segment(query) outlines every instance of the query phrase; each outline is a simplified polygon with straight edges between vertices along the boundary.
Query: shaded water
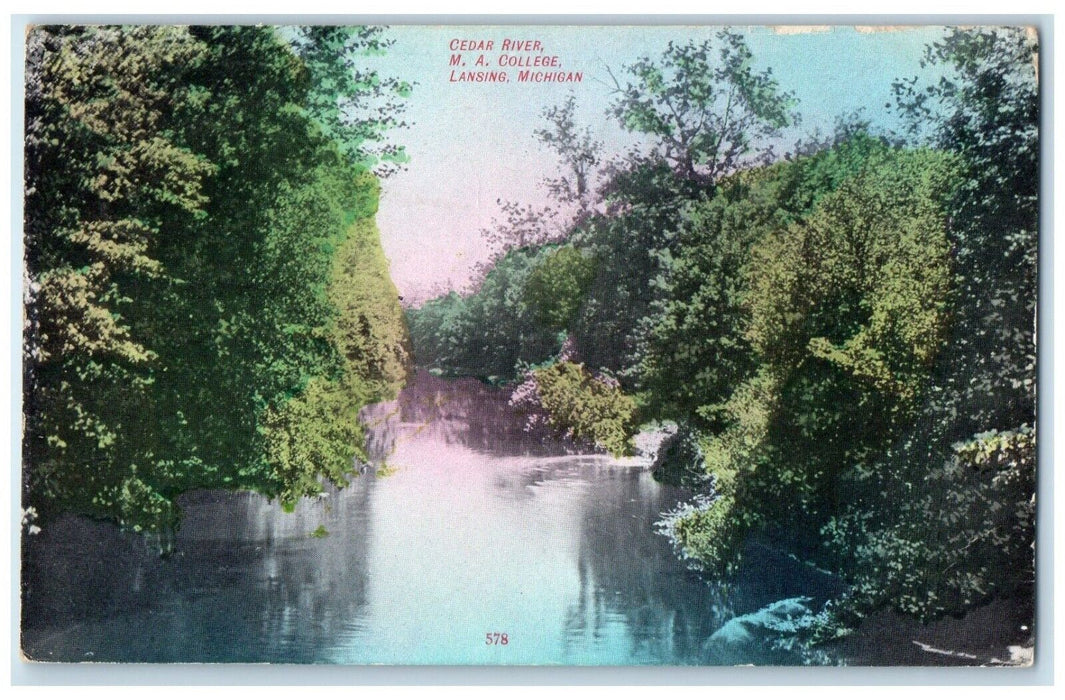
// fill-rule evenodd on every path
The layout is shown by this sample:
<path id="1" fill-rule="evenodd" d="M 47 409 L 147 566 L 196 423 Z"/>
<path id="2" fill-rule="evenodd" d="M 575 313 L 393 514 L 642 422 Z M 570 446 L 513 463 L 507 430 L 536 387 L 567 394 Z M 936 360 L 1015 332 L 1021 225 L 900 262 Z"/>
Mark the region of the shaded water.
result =
<path id="1" fill-rule="evenodd" d="M 173 556 L 164 559 L 142 538 L 78 518 L 65 518 L 29 539 L 24 549 L 23 649 L 28 656 L 41 660 L 287 662 L 309 663 L 638 664 L 787 663 L 796 660 L 756 645 L 726 658 L 705 646 L 705 640 L 728 620 L 789 595 L 816 593 L 822 583 L 780 557 L 754 555 L 736 581 L 726 587 L 703 580 L 676 560 L 666 539 L 654 533 L 654 521 L 689 494 L 656 483 L 645 466 L 594 455 L 579 455 L 530 439 L 507 411 L 505 395 L 471 381 L 446 382 L 421 374 L 396 402 L 369 407 L 364 413 L 370 449 L 382 471 L 366 473 L 345 489 L 302 502 L 292 515 L 254 493 L 198 492 L 183 497 L 184 519 Z M 485 644 L 488 633 L 506 633 L 508 644 Z M 321 526 L 329 535 L 311 536 Z"/>

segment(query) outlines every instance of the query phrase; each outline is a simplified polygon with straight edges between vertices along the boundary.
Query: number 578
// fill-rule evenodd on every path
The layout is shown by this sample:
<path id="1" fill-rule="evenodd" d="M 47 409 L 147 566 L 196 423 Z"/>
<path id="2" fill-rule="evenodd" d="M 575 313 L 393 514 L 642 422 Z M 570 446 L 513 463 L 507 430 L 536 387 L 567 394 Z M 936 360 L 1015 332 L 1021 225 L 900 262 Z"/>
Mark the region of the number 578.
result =
<path id="1" fill-rule="evenodd" d="M 507 645 L 509 642 L 508 633 L 492 632 L 486 633 L 485 642 L 486 645 Z"/>

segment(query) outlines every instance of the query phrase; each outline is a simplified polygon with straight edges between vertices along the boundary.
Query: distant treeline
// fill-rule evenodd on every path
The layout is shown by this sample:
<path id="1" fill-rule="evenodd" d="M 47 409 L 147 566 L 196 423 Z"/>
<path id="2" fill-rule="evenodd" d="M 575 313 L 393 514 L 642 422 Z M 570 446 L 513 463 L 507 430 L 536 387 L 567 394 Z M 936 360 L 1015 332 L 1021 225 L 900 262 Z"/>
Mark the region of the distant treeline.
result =
<path id="1" fill-rule="evenodd" d="M 662 522 L 683 557 L 708 570 L 728 573 L 751 535 L 767 537 L 847 580 L 850 589 L 807 626 L 811 640 L 843 634 L 870 611 L 885 606 L 926 619 L 963 612 L 996 595 L 1015 595 L 1030 605 L 1033 580 L 1035 453 L 1035 317 L 1038 232 L 1039 99 L 1034 38 L 1022 29 L 951 30 L 926 49 L 925 63 L 943 77 L 897 79 L 894 108 L 908 126 L 902 134 L 878 134 L 859 114 L 841 119 L 834 134 L 810 137 L 784 158 L 768 147 L 794 119 L 793 101 L 768 73 L 754 73 L 743 37 L 725 30 L 705 44 L 671 44 L 661 56 L 629 65 L 611 110 L 625 129 L 646 135 L 649 149 L 607 161 L 592 138 L 574 122 L 574 100 L 545 112 L 547 126 L 535 135 L 558 154 L 560 177 L 547 182 L 555 204 L 546 211 L 505 203 L 505 220 L 488 234 L 500 251 L 473 293 L 440 297 L 408 312 L 416 360 L 442 373 L 472 375 L 499 382 L 521 381 L 522 407 L 552 366 L 551 393 L 568 380 L 571 394 L 619 386 L 606 411 L 547 416 L 573 434 L 596 434 L 629 434 L 640 421 L 675 420 L 700 457 L 695 462 L 708 491 Z M 633 421 L 621 401 L 633 398 L 639 418 Z"/>
<path id="2" fill-rule="evenodd" d="M 359 67 L 359 57 L 388 48 L 379 28 L 152 27 L 39 27 L 28 32 L 26 75 L 25 263 L 26 271 L 24 502 L 30 519 L 67 511 L 110 519 L 135 530 L 166 531 L 176 523 L 175 497 L 190 488 L 253 488 L 288 503 L 319 490 L 322 476 L 343 484 L 363 444 L 356 413 L 366 403 L 391 394 L 405 377 L 409 360 L 407 333 L 374 223 L 378 180 L 405 157 L 382 138 L 396 124 L 407 84 Z"/>

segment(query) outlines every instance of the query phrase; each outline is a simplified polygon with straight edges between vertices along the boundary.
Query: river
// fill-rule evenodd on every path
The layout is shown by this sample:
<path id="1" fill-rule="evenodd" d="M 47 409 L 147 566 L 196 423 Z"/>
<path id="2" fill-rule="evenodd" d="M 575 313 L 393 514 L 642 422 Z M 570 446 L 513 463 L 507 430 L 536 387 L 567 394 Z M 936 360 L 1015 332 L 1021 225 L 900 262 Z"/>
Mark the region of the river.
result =
<path id="1" fill-rule="evenodd" d="M 150 540 L 81 518 L 65 517 L 29 538 L 23 549 L 23 651 L 33 659 L 62 661 L 368 663 L 399 664 L 652 664 L 797 663 L 799 658 L 750 640 L 725 654 L 705 641 L 731 619 L 791 595 L 828 595 L 824 582 L 782 556 L 756 551 L 729 585 L 708 581 L 679 562 L 666 539 L 653 531 L 656 520 L 691 494 L 655 482 L 645 463 L 568 452 L 563 446 L 530 439 L 507 408 L 505 394 L 470 380 L 443 381 L 421 372 L 396 401 L 369 407 L 362 412 L 375 465 L 345 488 L 302 501 L 292 514 L 256 494 L 212 491 L 187 494 L 180 501 L 184 515 L 172 555 L 162 558 Z"/>

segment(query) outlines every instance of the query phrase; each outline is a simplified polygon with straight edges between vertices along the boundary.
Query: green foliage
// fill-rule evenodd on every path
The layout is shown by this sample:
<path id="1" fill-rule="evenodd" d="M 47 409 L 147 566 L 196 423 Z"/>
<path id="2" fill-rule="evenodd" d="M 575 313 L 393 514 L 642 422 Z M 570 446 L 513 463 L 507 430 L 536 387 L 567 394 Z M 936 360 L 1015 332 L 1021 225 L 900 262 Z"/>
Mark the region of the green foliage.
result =
<path id="1" fill-rule="evenodd" d="M 614 175 L 604 192 L 606 213 L 592 218 L 573 234 L 573 245 L 597 261 L 596 271 L 571 331 L 588 366 L 607 369 L 631 391 L 635 385 L 633 369 L 639 361 L 642 328 L 658 293 L 662 255 L 675 244 L 677 230 L 683 220 L 683 212 L 690 202 L 702 196 L 699 185 L 678 177 L 663 160 L 636 163 L 630 168 Z"/>
<path id="2" fill-rule="evenodd" d="M 380 243 L 379 234 L 372 217 L 376 210 L 376 197 L 374 207 L 350 227 L 348 237 L 335 251 L 327 296 L 336 312 L 332 334 L 334 344 L 346 362 L 348 376 L 357 378 L 366 387 L 358 397 L 364 404 L 389 395 L 405 382 L 411 362 L 411 352 L 408 331 L 397 303 L 398 293 L 388 273 L 388 262 Z M 357 392 L 357 387 L 348 385 L 346 391 Z"/>
<path id="3" fill-rule="evenodd" d="M 176 505 L 135 476 L 130 476 L 123 481 L 117 492 L 113 494 L 113 501 L 119 512 L 118 521 L 119 525 L 137 532 L 165 532 L 175 527 L 178 516 Z"/>
<path id="4" fill-rule="evenodd" d="M 471 376 L 498 381 L 513 381 L 523 364 L 536 364 L 554 356 L 560 348 L 562 339 L 551 317 L 568 314 L 576 301 L 571 289 L 582 284 L 587 275 L 586 262 L 566 252 L 555 258 L 556 246 L 512 250 L 502 257 L 488 273 L 477 291 L 464 297 L 454 293 L 428 302 L 418 309 L 408 310 L 407 317 L 417 362 L 450 375 Z M 554 287 L 543 277 L 547 271 L 558 267 L 569 276 L 568 287 Z M 530 279 L 538 279 L 533 285 L 529 292 Z M 549 266 L 536 274 L 543 265 Z"/>
<path id="5" fill-rule="evenodd" d="M 947 454 L 937 456 L 941 465 L 928 471 L 920 481 L 905 485 L 906 498 L 891 497 L 892 519 L 884 521 L 877 510 L 864 512 L 854 511 L 826 526 L 825 535 L 841 556 L 854 584 L 846 599 L 835 605 L 836 617 L 854 624 L 869 610 L 886 605 L 927 622 L 945 614 L 959 615 L 996 595 L 1015 595 L 1017 591 L 1029 590 L 1034 583 L 1035 435 L 1029 426 L 1016 431 L 982 433 L 953 445 Z"/>
<path id="6" fill-rule="evenodd" d="M 992 596 L 1016 596 L 1018 605 L 1031 605 L 1034 584 L 1035 406 L 1035 318 L 1038 233 L 1038 134 L 1039 100 L 1034 37 L 1022 28 L 953 30 L 926 50 L 926 62 L 948 69 L 946 76 L 922 89 L 917 78 L 896 83 L 899 110 L 910 120 L 913 134 L 957 155 L 960 181 L 949 207 L 953 222 L 949 240 L 956 264 L 953 271 L 952 328 L 909 430 L 864 472 L 855 475 L 853 489 L 877 495 L 865 507 L 854 504 L 824 532 L 844 559 L 841 565 L 854 585 L 853 593 L 833 607 L 834 617 L 852 623 L 872 609 L 885 606 L 926 619 L 961 613 Z"/>
<path id="7" fill-rule="evenodd" d="M 733 496 L 715 494 L 711 497 L 700 496 L 670 512 L 664 514 L 656 526 L 659 532 L 669 537 L 681 559 L 688 561 L 690 566 L 716 576 L 727 576 L 734 572 L 740 560 L 739 554 L 753 524 L 747 519 L 750 514 L 738 509 Z"/>
<path id="8" fill-rule="evenodd" d="M 321 491 L 320 477 L 326 477 L 339 486 L 345 486 L 352 471 L 353 461 L 358 457 L 366 459 L 362 450 L 363 434 L 356 414 L 364 404 L 341 383 L 333 383 L 316 376 L 299 395 L 282 403 L 278 408 L 268 408 L 260 420 L 266 461 L 270 466 L 269 483 L 279 485 L 277 495 L 283 504 L 291 508 L 303 496 L 314 495 Z"/>
<path id="9" fill-rule="evenodd" d="M 408 126 L 401 118 L 406 100 L 412 93 L 413 85 L 396 77 L 382 75 L 372 68 L 366 59 L 386 52 L 393 42 L 384 35 L 384 28 L 379 26 L 304 26 L 295 28 L 295 48 L 309 74 L 310 84 L 306 101 L 307 109 L 329 138 L 337 143 L 344 156 L 361 169 L 372 169 L 377 176 L 386 177 L 394 173 L 409 159 L 403 147 L 389 142 L 386 137 L 391 130 Z"/>
<path id="10" fill-rule="evenodd" d="M 680 44 L 670 42 L 659 59 L 642 58 L 626 69 L 634 81 L 617 88 L 620 94 L 611 110 L 625 129 L 650 135 L 656 139 L 660 155 L 685 179 L 711 183 L 746 163 L 751 152 L 760 149 L 754 156 L 767 156 L 772 152 L 762 145 L 795 119 L 789 111 L 792 100 L 790 93 L 782 93 L 769 70 L 759 73 L 752 69 L 752 55 L 742 36 L 723 28 L 711 42 Z"/>
<path id="11" fill-rule="evenodd" d="M 753 249 L 748 304 L 752 319 L 746 334 L 755 351 L 767 362 L 788 372 L 801 366 L 811 354 L 879 390 L 910 400 L 940 347 L 943 337 L 950 280 L 944 202 L 950 191 L 952 172 L 950 160 L 932 152 L 888 153 L 874 155 L 860 173 L 842 182 L 835 190 L 821 199 L 815 212 L 803 222 L 768 236 Z"/>
<path id="12" fill-rule="evenodd" d="M 735 554 L 729 545 L 754 525 L 803 550 L 816 552 L 819 528 L 848 503 L 841 486 L 853 469 L 886 450 L 909 424 L 948 327 L 950 275 L 944 206 L 950 194 L 952 159 L 932 152 L 897 150 L 863 137 L 833 149 L 840 152 L 780 166 L 750 178 L 755 187 L 738 182 L 724 189 L 692 218 L 700 243 L 691 249 L 697 265 L 674 267 L 680 276 L 671 292 L 694 289 L 691 299 L 713 301 L 714 307 L 696 309 L 694 320 L 706 329 L 705 363 L 722 363 L 702 370 L 696 361 L 673 368 L 692 370 L 696 386 L 686 407 L 676 399 L 659 403 L 710 431 L 704 443 L 705 461 L 721 499 L 680 522 L 674 536 L 689 555 L 707 559 L 711 567 L 732 565 Z M 668 343 L 680 334 L 667 315 L 659 321 L 646 370 L 652 392 L 663 392 L 669 375 L 659 368 L 678 352 Z M 822 172 L 831 191 L 792 187 L 796 173 Z M 753 225 L 745 234 L 719 233 L 732 214 Z M 662 305 L 674 318 L 685 316 L 683 296 Z M 699 346 L 701 337 L 688 327 L 688 342 Z M 696 273 L 719 270 L 725 274 L 698 279 Z"/>
<path id="13" fill-rule="evenodd" d="M 809 212 L 787 207 L 798 219 L 776 225 L 752 246 L 741 288 L 744 337 L 759 361 L 749 378 L 723 404 L 709 400 L 694 409 L 696 414 L 719 422 L 703 445 L 719 498 L 676 522 L 672 534 L 685 553 L 716 564 L 732 562 L 723 525 L 764 529 L 841 574 L 852 586 L 847 594 L 832 602 L 812 627 L 815 641 L 835 639 L 873 610 L 886 606 L 928 622 L 944 614 L 959 615 L 994 596 L 1014 596 L 1029 604 L 1034 580 L 1034 339 L 1037 161 L 1037 87 L 1031 60 L 1034 47 L 1022 30 L 954 30 L 928 50 L 929 62 L 948 64 L 955 72 L 922 92 L 911 81 L 897 86 L 901 110 L 928 131 L 939 151 L 835 148 L 806 162 L 838 163 L 842 178 L 822 168 L 804 178 L 815 192 Z"/>
<path id="14" fill-rule="evenodd" d="M 744 305 L 752 246 L 774 231 L 803 220 L 822 197 L 839 187 L 842 181 L 858 172 L 874 153 L 883 151 L 887 146 L 863 133 L 856 133 L 834 146 L 811 156 L 745 171 L 719 181 L 714 197 L 694 204 L 684 213 L 675 242 L 658 258 L 661 269 L 657 284 L 660 291 L 648 315 L 639 353 L 638 386 L 649 394 L 651 411 L 711 430 L 719 429 L 722 405 L 736 386 L 749 377 L 756 367 L 746 332 L 749 314 Z"/>
<path id="15" fill-rule="evenodd" d="M 946 415 L 957 413 L 950 441 L 992 428 L 1007 429 L 1035 421 L 1035 323 L 1037 287 L 1039 160 L 1039 86 L 1035 63 L 1038 48 L 1033 34 L 1021 28 L 955 30 L 926 49 L 926 62 L 951 69 L 947 76 L 922 90 L 918 78 L 896 83 L 899 110 L 911 121 L 914 133 L 959 156 L 963 175 L 953 203 L 954 225 L 950 241 L 957 261 L 955 280 L 960 301 L 951 345 L 954 349 L 950 362 L 943 365 L 938 380 L 950 405 L 941 405 L 930 409 Z"/>
<path id="16" fill-rule="evenodd" d="M 26 390 L 28 481 L 38 490 L 90 514 L 119 513 L 132 524 L 130 508 L 122 508 L 123 494 L 132 502 L 151 503 L 158 494 L 139 477 L 134 480 L 135 464 L 149 460 L 152 444 L 124 457 L 130 464 L 113 472 L 91 467 L 107 463 L 114 453 L 129 452 L 127 423 L 135 419 L 150 395 L 158 353 L 131 330 L 132 294 L 139 284 L 166 284 L 158 253 L 152 249 L 168 222 L 192 223 L 204 214 L 204 184 L 214 166 L 168 136 L 167 116 L 181 100 L 194 98 L 182 79 L 186 65 L 201 60 L 205 49 L 179 28 L 37 28 L 27 36 L 26 153 L 26 262 L 29 275 L 27 317 Z"/>
<path id="17" fill-rule="evenodd" d="M 534 317 L 543 327 L 557 331 L 564 331 L 570 328 L 582 302 L 587 289 L 595 274 L 595 262 L 569 244 L 546 255 L 530 273 L 524 287 L 525 302 L 532 310 Z"/>
<path id="18" fill-rule="evenodd" d="M 689 209 L 711 196 L 724 176 L 772 156 L 771 139 L 796 118 L 790 113 L 791 95 L 780 91 L 770 71 L 754 72 L 751 53 L 741 36 L 723 28 L 711 42 L 679 44 L 670 42 L 660 58 L 643 57 L 625 69 L 632 82 L 617 85 L 618 96 L 610 110 L 624 129 L 650 136 L 654 146 L 649 156 L 634 156 L 614 165 L 602 190 L 603 214 L 586 221 L 574 237 L 578 246 L 592 253 L 599 263 L 598 272 L 572 331 L 588 364 L 610 370 L 630 389 L 638 388 L 639 366 L 650 352 L 644 345 L 649 331 L 666 312 L 652 306 L 665 295 L 674 266 L 698 256 L 687 257 L 684 229 Z"/>
<path id="19" fill-rule="evenodd" d="M 273 29 L 248 27 L 37 27 L 30 34 L 27 60 L 26 263 L 30 291 L 25 356 L 27 498 L 46 512 L 68 510 L 117 520 L 136 530 L 171 528 L 178 518 L 172 499 L 185 490 L 203 487 L 254 488 L 289 500 L 318 490 L 322 476 L 342 483 L 360 436 L 355 413 L 363 403 L 388 394 L 403 379 L 407 352 L 401 313 L 372 224 L 378 190 L 373 176 L 356 170 L 308 109 L 307 67 Z"/>
<path id="20" fill-rule="evenodd" d="M 546 413 L 548 422 L 559 434 L 580 443 L 586 443 L 607 451 L 616 456 L 628 454 L 632 449 L 631 439 L 635 432 L 636 405 L 633 399 L 623 393 L 617 384 L 591 374 L 581 365 L 566 360 L 533 372 L 539 400 Z"/>
<path id="21" fill-rule="evenodd" d="M 463 360 L 465 349 L 463 342 L 468 332 L 465 316 L 466 300 L 456 292 L 452 292 L 426 302 L 420 307 L 406 310 L 406 319 L 409 326 L 415 361 L 420 366 L 447 372 L 455 372 Z"/>
<path id="22" fill-rule="evenodd" d="M 749 316 L 744 305 L 752 247 L 772 231 L 802 220 L 821 197 L 837 188 L 842 180 L 858 171 L 873 153 L 886 148 L 879 141 L 859 133 L 831 149 L 793 161 L 778 163 L 770 167 L 749 170 L 721 180 L 713 197 L 690 206 L 681 221 L 675 242 L 659 256 L 658 294 L 647 317 L 639 355 L 639 387 L 649 393 L 653 412 L 708 428 L 720 427 L 715 418 L 731 391 L 754 371 L 753 353 L 745 333 Z"/>

